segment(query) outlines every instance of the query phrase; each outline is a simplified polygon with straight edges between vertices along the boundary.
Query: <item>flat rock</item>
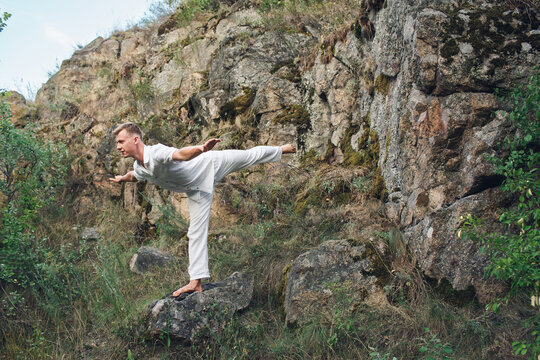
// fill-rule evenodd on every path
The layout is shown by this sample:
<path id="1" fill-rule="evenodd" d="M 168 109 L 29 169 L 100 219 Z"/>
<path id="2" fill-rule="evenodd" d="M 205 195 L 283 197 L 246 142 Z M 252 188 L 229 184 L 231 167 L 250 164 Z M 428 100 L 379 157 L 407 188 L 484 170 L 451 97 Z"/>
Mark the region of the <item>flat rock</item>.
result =
<path id="1" fill-rule="evenodd" d="M 197 292 L 189 294 L 183 294 L 176 299 L 169 295 L 162 299 L 153 301 L 147 310 L 146 331 L 148 336 L 154 337 L 166 332 L 170 337 L 178 340 L 191 341 L 197 337 L 207 335 L 211 332 L 217 332 L 223 328 L 237 311 L 245 309 L 252 300 L 254 280 L 252 276 L 236 272 L 227 278 L 219 282 L 203 284 L 203 292 Z"/>
<path id="2" fill-rule="evenodd" d="M 175 261 L 175 258 L 169 254 L 158 249 L 153 247 L 143 246 L 138 250 L 138 252 L 131 258 L 129 266 L 131 271 L 139 274 L 143 274 L 148 271 L 153 267 L 160 267 Z"/>

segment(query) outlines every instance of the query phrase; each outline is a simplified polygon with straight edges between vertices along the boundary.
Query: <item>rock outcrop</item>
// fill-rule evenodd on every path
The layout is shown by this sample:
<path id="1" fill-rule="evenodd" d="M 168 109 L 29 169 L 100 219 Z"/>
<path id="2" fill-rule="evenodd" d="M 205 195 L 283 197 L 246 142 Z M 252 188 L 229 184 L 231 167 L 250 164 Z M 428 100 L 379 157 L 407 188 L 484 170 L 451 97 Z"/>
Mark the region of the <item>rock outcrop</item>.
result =
<path id="1" fill-rule="evenodd" d="M 175 262 L 175 258 L 169 254 L 154 247 L 142 246 L 133 256 L 130 261 L 129 266 L 131 271 L 135 273 L 142 274 L 150 270 L 154 267 L 159 267 L 167 265 Z"/>
<path id="2" fill-rule="evenodd" d="M 148 308 L 147 319 L 147 332 L 149 336 L 157 336 L 164 334 L 178 340 L 191 341 L 200 336 L 204 336 L 222 329 L 236 312 L 246 308 L 252 300 L 254 280 L 251 276 L 236 272 L 224 280 L 214 283 L 203 284 L 203 291 L 190 294 L 182 294 L 178 298 L 174 298 L 170 295 L 163 299 L 154 301 Z"/>
<path id="3" fill-rule="evenodd" d="M 406 245 L 419 257 L 418 262 L 425 273 L 438 279 L 446 279 L 459 291 L 473 285 L 484 302 L 492 296 L 491 283 L 483 278 L 480 270 L 488 263 L 475 245 L 458 238 L 454 226 L 465 208 L 476 209 L 478 216 L 494 217 L 492 210 L 505 204 L 494 190 L 501 182 L 483 155 L 496 153 L 498 141 L 513 130 L 504 123 L 505 108 L 494 95 L 495 88 L 508 88 L 528 77 L 540 61 L 539 15 L 536 8 L 509 7 L 497 1 L 374 1 L 370 11 L 360 14 L 362 18 L 320 40 L 316 26 L 305 26 L 301 32 L 270 30 L 261 25 L 261 15 L 249 1 L 222 7 L 217 14 L 201 17 L 181 26 L 171 17 L 152 26 L 114 33 L 109 39 L 99 38 L 73 54 L 37 93 L 35 121 L 44 133 L 51 132 L 66 142 L 78 157 L 70 170 L 89 184 L 80 195 L 82 205 L 98 194 L 106 194 L 136 208 L 143 218 L 152 213 L 152 207 L 133 186 L 115 187 L 106 179 L 112 174 L 125 172 L 131 164 L 114 152 L 111 130 L 118 122 L 133 121 L 143 125 L 148 143 L 193 144 L 214 135 L 223 138 L 225 148 L 296 141 L 302 154 L 308 153 L 334 166 L 366 167 L 380 185 L 376 196 L 386 201 L 387 216 L 404 232 Z M 147 187 L 146 194 L 173 204 L 172 194 Z M 449 218 L 452 225 L 439 224 Z"/>
<path id="4" fill-rule="evenodd" d="M 383 262 L 381 255 L 370 243 L 360 244 L 345 240 L 333 240 L 322 243 L 317 249 L 309 251 L 296 258 L 286 275 L 286 288 L 284 306 L 287 324 L 300 324 L 309 320 L 311 316 L 323 313 L 331 313 L 334 307 L 344 305 L 350 307 L 362 302 L 371 305 L 382 307 L 386 302 L 386 297 L 381 286 L 390 275 Z"/>

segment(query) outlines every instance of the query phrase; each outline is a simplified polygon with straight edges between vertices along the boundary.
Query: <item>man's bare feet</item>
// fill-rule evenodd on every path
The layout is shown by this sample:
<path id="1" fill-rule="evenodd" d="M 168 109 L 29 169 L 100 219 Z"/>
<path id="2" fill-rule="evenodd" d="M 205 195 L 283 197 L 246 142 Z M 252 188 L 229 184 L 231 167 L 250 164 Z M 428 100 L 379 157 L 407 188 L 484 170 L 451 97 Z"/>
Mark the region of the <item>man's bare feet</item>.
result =
<path id="1" fill-rule="evenodd" d="M 282 154 L 296 153 L 296 149 L 294 145 L 290 144 L 286 144 L 282 146 L 281 145 L 282 150 Z"/>
<path id="2" fill-rule="evenodd" d="M 201 292 L 203 291 L 202 286 L 202 282 L 199 278 L 195 280 L 191 280 L 188 284 L 172 293 L 173 297 L 177 297 L 181 294 L 187 292 Z"/>

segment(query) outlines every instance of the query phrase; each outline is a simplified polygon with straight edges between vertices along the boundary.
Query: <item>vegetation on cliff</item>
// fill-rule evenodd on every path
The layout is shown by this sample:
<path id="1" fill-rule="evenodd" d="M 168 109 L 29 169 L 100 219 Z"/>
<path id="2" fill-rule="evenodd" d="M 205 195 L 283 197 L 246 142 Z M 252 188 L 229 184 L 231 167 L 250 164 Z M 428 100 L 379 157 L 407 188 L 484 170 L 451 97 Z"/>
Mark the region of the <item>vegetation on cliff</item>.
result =
<path id="1" fill-rule="evenodd" d="M 0 177 L 3 191 L 0 236 L 0 355 L 9 358 L 72 358 L 317 359 L 338 358 L 385 359 L 512 358 L 512 341 L 528 356 L 537 351 L 531 344 L 536 319 L 520 290 L 537 292 L 537 267 L 525 261 L 537 251 L 536 152 L 538 129 L 530 138 L 521 130 L 516 133 L 521 145 L 507 149 L 518 168 L 501 161 L 499 169 L 535 183 L 508 182 L 524 197 L 518 212 L 505 218 L 518 230 L 497 238 L 494 264 L 502 280 L 521 280 L 510 292 L 516 295 L 500 313 L 484 312 L 472 286 L 456 292 L 448 280 L 431 278 L 419 267 L 427 260 L 411 250 L 402 230 L 407 208 L 396 199 L 406 186 L 387 188 L 388 165 L 396 155 L 395 143 L 434 143 L 449 121 L 467 120 L 455 127 L 460 134 L 469 131 L 469 123 L 485 121 L 488 105 L 475 107 L 477 117 L 444 118 L 440 105 L 430 112 L 423 98 L 414 106 L 415 118 L 405 115 L 398 131 L 375 122 L 375 118 L 398 118 L 378 105 L 397 99 L 398 76 L 388 76 L 361 47 L 375 38 L 374 14 L 389 3 L 382 1 L 278 1 L 236 2 L 205 0 L 190 0 L 149 29 L 116 34 L 77 51 L 41 93 L 39 132 L 12 126 L 8 106 L 0 102 L 1 127 L 0 160 L 9 166 Z M 187 280 L 187 220 L 180 215 L 186 200 L 146 184 L 111 186 L 105 180 L 111 172 L 125 171 L 131 164 L 111 154 L 111 126 L 128 119 L 140 123 L 149 141 L 158 141 L 177 146 L 192 144 L 211 136 L 223 137 L 228 146 L 242 148 L 258 142 L 273 143 L 292 138 L 307 149 L 299 161 L 256 167 L 229 176 L 216 190 L 220 216 L 213 216 L 209 241 L 211 273 L 220 278 L 238 270 L 255 277 L 255 295 L 250 307 L 223 329 L 188 345 L 174 342 L 165 331 L 157 339 L 145 337 L 144 315 L 148 305 Z M 302 325 L 287 327 L 283 302 L 291 261 L 329 239 L 365 245 L 374 267 L 366 272 L 378 276 L 384 293 L 379 307 L 351 302 L 353 287 L 350 283 L 324 285 L 334 299 L 332 307 L 304 320 Z M 140 275 L 129 272 L 127 262 L 142 244 L 158 247 L 178 256 L 180 264 Z M 440 210 L 432 192 L 427 190 L 407 200 L 419 207 Z M 538 118 L 538 83 L 536 79 L 526 109 L 516 105 L 519 113 Z M 356 65 L 339 51 L 352 38 L 366 63 Z M 81 86 L 67 87 L 56 80 L 70 69 L 86 79 Z M 253 52 L 261 68 L 229 79 Z M 302 53 L 277 60 L 264 51 L 297 46 Z M 457 147 L 433 150 L 441 153 L 445 161 L 460 161 Z M 87 241 L 80 236 L 83 227 L 97 227 L 102 237 Z M 401 219 L 389 220 L 386 200 L 399 208 Z M 314 145 L 304 140 L 315 131 L 327 136 Z M 498 256 L 500 248 L 511 245 L 510 259 Z M 440 254 L 445 244 L 424 236 Z M 75 160 L 70 161 L 60 143 L 65 140 Z M 457 55 L 457 40 L 442 52 Z M 271 74 L 259 83 L 250 78 L 266 71 Z M 143 55 L 134 50 L 142 42 L 150 42 Z M 57 147 L 40 140 L 41 136 L 54 137 Z M 531 240 L 525 257 L 519 245 Z M 311 81 L 329 74 L 338 80 Z M 209 32 L 208 51 L 200 44 Z M 523 327 L 523 318 L 533 318 L 528 329 Z M 218 70 L 210 68 L 215 59 L 222 61 Z M 391 72 L 397 63 L 386 63 L 385 72 Z M 196 67 L 206 59 L 210 69 Z M 304 37 L 315 38 L 313 42 L 300 42 Z M 439 177 L 438 168 L 427 176 Z M 413 104 L 398 103 L 401 109 Z M 223 69 L 222 79 L 214 76 Z M 188 58 L 184 49 L 198 61 Z"/>

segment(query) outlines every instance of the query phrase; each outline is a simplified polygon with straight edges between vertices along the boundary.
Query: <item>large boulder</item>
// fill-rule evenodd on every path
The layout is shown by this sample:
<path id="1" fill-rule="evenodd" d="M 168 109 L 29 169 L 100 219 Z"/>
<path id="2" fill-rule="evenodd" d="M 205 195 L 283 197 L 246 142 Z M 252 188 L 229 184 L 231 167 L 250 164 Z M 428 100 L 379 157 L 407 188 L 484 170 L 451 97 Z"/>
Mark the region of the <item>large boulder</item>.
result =
<path id="1" fill-rule="evenodd" d="M 131 271 L 139 274 L 143 274 L 149 270 L 153 267 L 158 267 L 163 266 L 175 261 L 174 257 L 154 247 L 142 246 L 138 251 L 131 259 L 129 265 Z"/>
<path id="2" fill-rule="evenodd" d="M 150 337 L 166 333 L 171 337 L 178 340 L 191 341 L 197 337 L 221 330 L 236 312 L 246 308 L 252 300 L 254 279 L 249 275 L 236 272 L 220 282 L 203 284 L 203 292 L 184 294 L 175 299 L 171 295 L 151 303 L 147 313 L 147 333 Z"/>
<path id="3" fill-rule="evenodd" d="M 284 305 L 286 316 L 286 322 L 291 325 L 304 323 L 311 317 L 331 311 L 335 306 L 340 306 L 344 303 L 351 306 L 363 302 L 369 305 L 382 307 L 388 302 L 381 286 L 389 277 L 389 273 L 382 261 L 384 250 L 370 244 L 362 244 L 346 240 L 332 240 L 323 243 L 316 249 L 307 252 L 296 258 L 287 274 L 287 281 Z"/>

